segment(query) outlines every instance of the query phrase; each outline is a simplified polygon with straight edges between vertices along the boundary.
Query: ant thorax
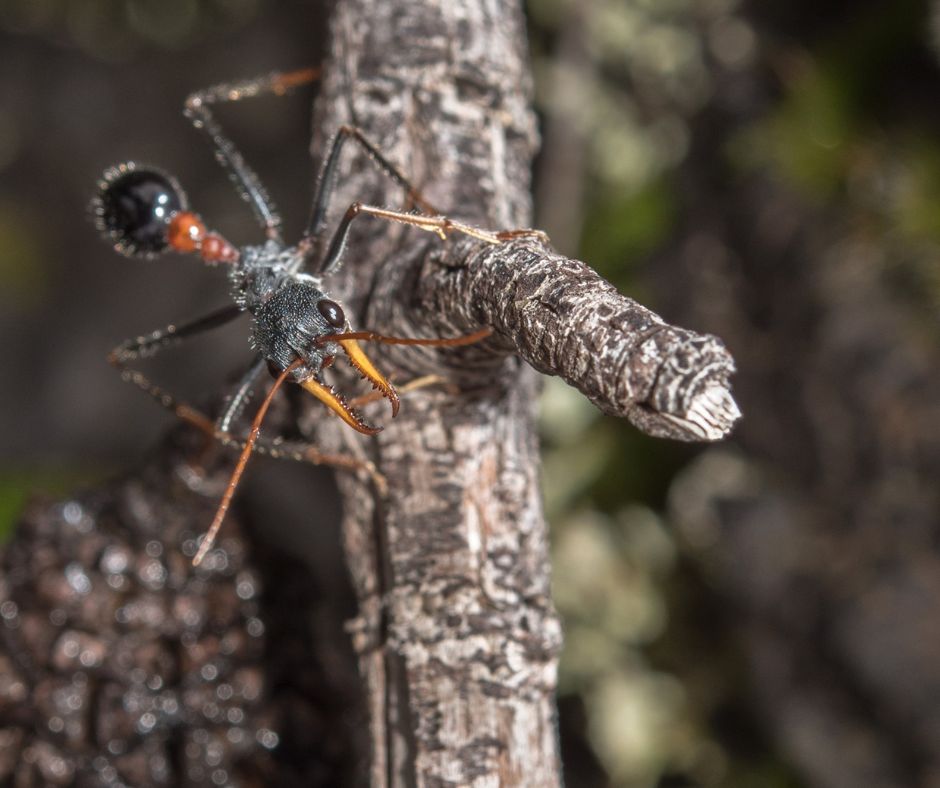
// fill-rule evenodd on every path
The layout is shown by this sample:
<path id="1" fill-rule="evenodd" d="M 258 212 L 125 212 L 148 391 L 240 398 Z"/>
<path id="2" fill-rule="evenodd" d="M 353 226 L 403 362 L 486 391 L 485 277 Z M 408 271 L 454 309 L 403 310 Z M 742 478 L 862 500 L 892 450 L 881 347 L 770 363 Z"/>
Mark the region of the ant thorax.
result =
<path id="1" fill-rule="evenodd" d="M 309 281 L 316 286 L 320 284 L 317 278 L 309 275 L 294 273 L 301 269 L 304 261 L 304 254 L 296 247 L 286 247 L 275 240 L 268 240 L 265 244 L 257 246 L 247 246 L 240 249 L 238 261 L 229 269 L 229 279 L 232 286 L 232 298 L 243 309 L 253 312 L 255 307 L 269 299 L 287 280 L 293 279 Z"/>
<path id="2" fill-rule="evenodd" d="M 304 260 L 304 254 L 295 247 L 286 247 L 274 241 L 268 241 L 264 245 L 241 248 L 239 261 L 228 271 L 235 302 L 254 317 L 250 341 L 252 347 L 266 359 L 273 370 L 281 371 L 297 358 L 303 359 L 305 363 L 293 373 L 296 380 L 306 379 L 319 372 L 341 349 L 335 344 L 322 342 L 324 336 L 345 329 L 346 321 L 341 309 L 324 291 L 319 277 L 296 272 Z"/>

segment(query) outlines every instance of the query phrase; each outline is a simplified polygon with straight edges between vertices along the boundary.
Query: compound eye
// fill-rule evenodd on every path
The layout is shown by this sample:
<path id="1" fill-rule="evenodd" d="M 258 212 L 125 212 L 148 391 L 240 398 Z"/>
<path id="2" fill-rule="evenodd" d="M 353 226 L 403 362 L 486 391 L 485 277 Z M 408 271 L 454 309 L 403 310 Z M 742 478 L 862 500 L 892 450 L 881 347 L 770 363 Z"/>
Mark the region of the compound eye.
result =
<path id="1" fill-rule="evenodd" d="M 129 256 L 150 256 L 165 251 L 168 245 L 167 233 L 168 223 L 172 216 L 186 207 L 186 196 L 173 178 L 155 169 L 139 168 L 130 161 L 109 169 L 104 175 L 93 205 L 98 227 L 105 237 L 114 243 L 117 250 Z"/>
<path id="2" fill-rule="evenodd" d="M 321 299 L 317 304 L 317 308 L 327 323 L 335 328 L 340 329 L 344 327 L 346 322 L 345 314 L 340 305 L 333 301 L 328 299 Z"/>

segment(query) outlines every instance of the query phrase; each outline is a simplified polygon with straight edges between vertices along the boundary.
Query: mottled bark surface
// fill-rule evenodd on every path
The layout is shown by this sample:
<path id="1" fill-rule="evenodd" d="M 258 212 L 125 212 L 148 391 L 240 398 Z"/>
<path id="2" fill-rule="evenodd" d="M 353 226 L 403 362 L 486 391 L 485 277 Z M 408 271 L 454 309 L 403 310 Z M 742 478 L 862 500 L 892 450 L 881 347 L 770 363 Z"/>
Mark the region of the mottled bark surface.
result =
<path id="1" fill-rule="evenodd" d="M 446 376 L 457 390 L 431 387 L 406 395 L 398 419 L 388 420 L 380 403 L 370 417 L 386 426 L 376 439 L 364 439 L 314 407 L 304 407 L 298 425 L 324 449 L 370 458 L 390 484 L 388 496 L 377 496 L 368 478 L 340 473 L 345 547 L 360 609 L 350 627 L 368 697 L 373 785 L 556 785 L 560 774 L 553 697 L 562 631 L 550 599 L 547 539 L 538 488 L 538 445 L 533 422 L 539 370 L 562 376 L 607 412 L 627 417 L 648 433 L 688 439 L 722 438 L 739 414 L 727 388 L 733 363 L 719 341 L 669 326 L 652 313 L 616 292 L 582 263 L 559 257 L 535 238 L 494 246 L 453 236 L 443 241 L 414 229 L 361 218 L 351 239 L 345 269 L 327 283 L 357 326 L 407 336 L 448 336 L 492 324 L 496 333 L 484 343 L 458 351 L 381 347 L 372 355 L 399 383 L 428 372 Z M 314 153 L 318 159 L 329 136 L 343 123 L 358 125 L 392 160 L 400 164 L 444 213 L 494 229 L 526 226 L 530 218 L 529 169 L 536 148 L 523 20 L 517 5 L 461 3 L 419 4 L 349 0 L 336 6 L 323 87 L 316 107 Z M 349 153 L 330 223 L 354 200 L 396 206 L 402 201 L 362 155 Z M 169 501 L 184 493 L 175 485 L 166 486 Z"/>
<path id="2" fill-rule="evenodd" d="M 372 444 L 373 458 L 390 483 L 391 495 L 377 506 L 362 481 L 347 476 L 340 480 L 347 504 L 345 527 L 348 554 L 361 604 L 356 643 L 369 687 L 374 751 L 372 779 L 375 785 L 553 785 L 559 780 L 553 697 L 560 628 L 550 602 L 546 534 L 537 487 L 538 460 L 533 421 L 536 380 L 519 356 L 538 369 L 565 377 L 606 411 L 627 416 L 651 433 L 714 438 L 724 434 L 738 413 L 726 390 L 732 363 L 720 343 L 666 326 L 658 317 L 620 295 L 583 264 L 559 257 L 533 239 L 496 246 L 453 238 L 444 245 L 415 231 L 373 225 L 356 242 L 341 285 L 347 300 L 359 306 L 362 325 L 404 335 L 450 335 L 492 324 L 495 338 L 462 352 L 420 353 L 408 348 L 382 353 L 383 368 L 395 370 L 400 379 L 445 370 L 465 394 L 416 393 L 403 404 L 401 416 Z M 360 2 L 340 3 L 333 24 L 333 51 L 317 116 L 320 141 L 341 123 L 358 124 L 415 178 L 430 200 L 447 214 L 493 228 L 525 227 L 530 220 L 529 167 L 536 148 L 523 21 L 518 7 L 456 3 L 420 5 Z M 362 160 L 353 163 L 337 211 L 353 198 L 392 203 L 401 196 L 377 188 L 372 169 Z M 330 423 L 319 430 L 320 440 L 334 450 L 361 441 Z"/>

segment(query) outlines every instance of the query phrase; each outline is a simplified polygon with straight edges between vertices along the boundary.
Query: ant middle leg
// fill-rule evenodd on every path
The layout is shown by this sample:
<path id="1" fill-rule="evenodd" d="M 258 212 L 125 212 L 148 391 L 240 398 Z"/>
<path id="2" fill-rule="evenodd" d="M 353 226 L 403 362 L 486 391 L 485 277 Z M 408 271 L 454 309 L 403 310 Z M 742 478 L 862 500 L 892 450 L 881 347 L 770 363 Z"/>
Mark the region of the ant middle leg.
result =
<path id="1" fill-rule="evenodd" d="M 383 154 L 375 144 L 371 142 L 358 127 L 347 125 L 341 125 L 328 144 L 328 153 L 323 163 L 319 178 L 311 216 L 304 237 L 309 242 L 318 237 L 325 227 L 330 200 L 335 189 L 339 158 L 344 145 L 348 141 L 352 141 L 365 151 L 370 161 L 382 172 L 405 191 L 407 201 L 428 215 L 435 215 L 439 212 L 424 196 L 405 174 Z"/>
<path id="2" fill-rule="evenodd" d="M 542 231 L 526 229 L 516 229 L 497 231 L 490 231 L 475 227 L 441 216 L 407 213 L 354 202 L 350 205 L 333 236 L 323 263 L 322 269 L 324 273 L 339 269 L 352 222 L 360 215 L 372 216 L 387 221 L 416 227 L 427 232 L 433 233 L 445 241 L 450 233 L 457 233 L 495 245 L 522 237 L 532 237 L 543 243 L 547 242 L 547 236 Z"/>
<path id="3" fill-rule="evenodd" d="M 148 394 L 162 406 L 211 436 L 216 428 L 212 421 L 188 406 L 180 403 L 168 392 L 152 382 L 140 371 L 130 366 L 129 362 L 155 355 L 162 350 L 180 343 L 188 338 L 227 324 L 242 314 L 242 310 L 235 304 L 220 309 L 194 321 L 180 326 L 172 325 L 142 337 L 127 341 L 112 350 L 107 359 L 121 374 L 123 380 L 136 386 Z"/>

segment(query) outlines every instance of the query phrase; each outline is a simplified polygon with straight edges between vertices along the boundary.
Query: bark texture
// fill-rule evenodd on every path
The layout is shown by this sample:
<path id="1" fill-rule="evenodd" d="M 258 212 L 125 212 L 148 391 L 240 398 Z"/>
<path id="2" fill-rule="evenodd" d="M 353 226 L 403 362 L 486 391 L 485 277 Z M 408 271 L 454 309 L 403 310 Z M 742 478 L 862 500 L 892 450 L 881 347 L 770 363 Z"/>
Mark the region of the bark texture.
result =
<path id="1" fill-rule="evenodd" d="M 408 396 L 396 421 L 373 415 L 387 427 L 376 439 L 364 439 L 314 407 L 304 406 L 295 421 L 325 451 L 368 457 L 389 481 L 389 495 L 378 497 L 367 477 L 340 473 L 345 548 L 360 612 L 350 626 L 368 698 L 373 786 L 557 785 L 560 778 L 553 697 L 562 631 L 550 599 L 547 537 L 538 488 L 538 448 L 533 419 L 539 379 L 533 369 L 562 376 L 608 413 L 625 416 L 650 434 L 689 439 L 722 438 L 739 415 L 727 385 L 734 364 L 718 340 L 675 328 L 613 289 L 582 263 L 558 256 L 535 238 L 494 246 L 453 236 L 444 242 L 415 230 L 363 218 L 349 242 L 346 267 L 328 283 L 359 327 L 410 336 L 449 336 L 489 324 L 496 330 L 490 341 L 457 351 L 394 347 L 375 350 L 376 362 L 400 382 L 428 373 L 443 375 L 461 392 L 426 387 Z M 341 1 L 333 12 L 330 53 L 315 113 L 314 153 L 318 161 L 329 136 L 343 123 L 357 125 L 449 215 L 495 229 L 526 226 L 530 219 L 530 165 L 537 145 L 522 13 L 514 3 Z M 151 505 L 116 511 L 115 534 L 126 528 L 135 561 L 149 549 L 134 533 L 163 523 L 162 500 L 176 508 L 195 533 L 208 520 L 186 487 L 174 481 L 184 471 L 167 457 L 156 459 L 164 480 L 144 484 Z M 51 732 L 28 721 L 43 720 L 41 684 L 24 677 L 15 710 L 5 718 L 15 739 L 49 769 L 94 769 L 94 761 L 55 738 L 55 766 L 40 758 Z M 397 206 L 402 199 L 361 155 L 349 154 L 330 225 L 352 200 Z M 180 739 L 206 740 L 196 688 L 180 701 L 189 712 L 165 723 L 174 736 L 157 742 L 129 717 L 138 745 L 149 743 L 166 763 L 179 763 Z M 56 538 L 54 530 L 22 529 L 16 538 L 28 554 L 41 545 L 50 582 L 66 582 L 70 572 L 62 551 L 79 549 Z M 13 629 L 21 626 L 24 616 L 49 604 L 26 577 L 6 589 Z M 160 586 L 163 617 L 174 620 L 173 594 L 188 583 L 177 549 L 184 540 L 182 524 L 160 546 L 166 562 L 179 562 L 178 581 Z M 238 544 L 231 541 L 205 569 L 222 594 L 242 598 L 225 554 Z M 199 768 L 184 774 L 193 785 L 213 779 L 214 750 L 202 758 L 194 745 Z M 99 514 L 138 482 L 133 478 L 100 492 Z M 84 632 L 111 631 L 112 611 L 82 617 Z M 307 672 L 286 678 L 264 673 L 266 700 L 280 680 L 291 686 Z M 77 738 L 106 748 L 115 739 L 83 728 Z M 252 721 L 247 734 L 264 749 L 263 723 Z M 132 782 L 157 761 L 147 757 L 134 775 L 117 774 Z M 119 668 L 137 677 L 133 654 Z M 254 765 L 255 743 L 238 757 Z M 311 740 L 326 736 L 323 726 L 311 726 Z M 217 621 L 210 615 L 204 624 L 213 638 Z M 101 558 L 93 549 L 83 560 L 90 566 Z M 249 630 L 235 613 L 231 626 Z M 163 635 L 171 641 L 180 634 L 170 627 Z M 279 772 L 261 772 L 274 785 Z"/>
<path id="2" fill-rule="evenodd" d="M 371 224 L 349 246 L 355 251 L 337 286 L 359 314 L 362 326 L 410 336 L 447 336 L 491 324 L 497 333 L 489 342 L 457 353 L 398 349 L 376 354 L 400 379 L 444 371 L 464 392 L 461 397 L 426 391 L 413 395 L 370 448 L 370 457 L 389 481 L 390 497 L 377 503 L 360 478 L 340 478 L 346 504 L 344 524 L 348 556 L 360 602 L 355 641 L 370 695 L 374 785 L 554 785 L 560 779 L 553 702 L 560 629 L 549 595 L 546 531 L 539 496 L 534 410 L 537 382 L 531 367 L 566 378 L 606 412 L 626 416 L 649 433 L 689 439 L 722 437 L 739 414 L 726 386 L 734 364 L 719 341 L 674 328 L 615 290 L 583 264 L 563 258 L 531 238 L 497 246 L 453 237 L 443 244 L 411 230 Z M 332 22 L 332 53 L 317 113 L 318 144 L 343 122 L 358 125 L 416 180 L 433 204 L 452 216 L 493 228 L 525 227 L 530 220 L 530 166 L 536 147 L 523 19 L 515 4 L 349 2 L 339 3 Z M 394 204 L 401 197 L 381 187 L 367 161 L 351 161 L 336 212 L 355 199 Z M 316 431 L 329 450 L 361 451 L 360 439 L 329 422 Z"/>

